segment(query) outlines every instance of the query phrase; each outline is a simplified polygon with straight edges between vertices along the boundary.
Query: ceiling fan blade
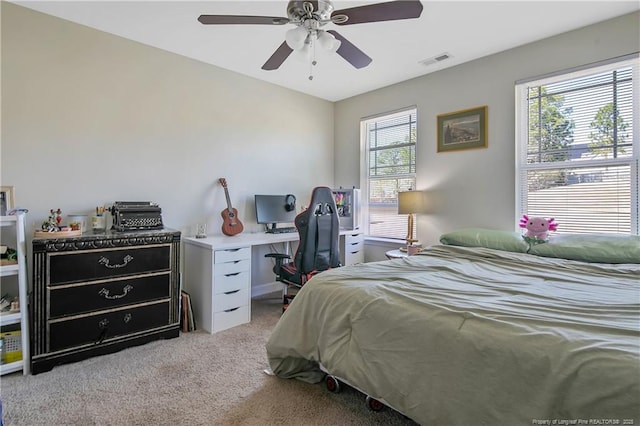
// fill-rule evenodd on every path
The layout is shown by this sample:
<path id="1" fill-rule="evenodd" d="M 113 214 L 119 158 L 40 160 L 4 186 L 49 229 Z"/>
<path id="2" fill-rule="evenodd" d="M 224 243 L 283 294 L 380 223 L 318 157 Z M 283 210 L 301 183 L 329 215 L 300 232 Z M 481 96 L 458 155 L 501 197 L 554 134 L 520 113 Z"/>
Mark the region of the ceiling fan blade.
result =
<path id="1" fill-rule="evenodd" d="M 290 22 L 289 18 L 283 17 L 253 16 L 231 15 L 200 15 L 197 21 L 207 25 L 212 24 L 216 25 L 237 24 L 246 24 L 269 25 L 282 25 Z"/>
<path id="2" fill-rule="evenodd" d="M 288 45 L 285 41 L 280 45 L 272 55 L 265 63 L 262 67 L 263 70 L 273 70 L 278 69 L 293 51 Z"/>
<path id="3" fill-rule="evenodd" d="M 353 65 L 357 69 L 363 68 L 369 65 L 372 61 L 372 59 L 341 35 L 334 30 L 328 30 L 327 32 L 332 34 L 335 38 L 341 42 L 341 46 L 337 49 L 336 53 L 343 57 L 347 61 Z"/>
<path id="4" fill-rule="evenodd" d="M 334 11 L 331 16 L 340 15 L 344 15 L 349 18 L 344 22 L 335 22 L 336 25 L 349 25 L 362 23 L 409 19 L 420 17 L 423 7 L 420 1 L 416 0 L 407 1 L 403 0 L 399 1 L 394 1 L 361 6 Z"/>

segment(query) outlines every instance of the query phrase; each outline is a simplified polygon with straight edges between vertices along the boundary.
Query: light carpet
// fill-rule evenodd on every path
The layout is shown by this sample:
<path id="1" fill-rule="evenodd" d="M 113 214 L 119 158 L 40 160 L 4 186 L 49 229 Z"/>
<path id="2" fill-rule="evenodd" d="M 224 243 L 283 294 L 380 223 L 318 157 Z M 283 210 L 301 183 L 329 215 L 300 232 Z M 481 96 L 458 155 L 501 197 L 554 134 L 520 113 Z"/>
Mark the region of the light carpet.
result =
<path id="1" fill-rule="evenodd" d="M 252 322 L 212 335 L 201 331 L 182 333 L 179 338 L 159 341 L 71 364 L 59 365 L 49 372 L 28 376 L 16 373 L 0 377 L 0 385 L 5 425 L 84 425 L 256 425 L 416 425 L 412 421 L 389 408 L 375 413 L 367 408 L 364 395 L 348 387 L 339 393 L 330 393 L 323 384 L 312 385 L 296 380 L 282 379 L 263 373 L 268 366 L 265 344 L 280 315 L 282 302 L 277 294 L 252 300 Z"/>

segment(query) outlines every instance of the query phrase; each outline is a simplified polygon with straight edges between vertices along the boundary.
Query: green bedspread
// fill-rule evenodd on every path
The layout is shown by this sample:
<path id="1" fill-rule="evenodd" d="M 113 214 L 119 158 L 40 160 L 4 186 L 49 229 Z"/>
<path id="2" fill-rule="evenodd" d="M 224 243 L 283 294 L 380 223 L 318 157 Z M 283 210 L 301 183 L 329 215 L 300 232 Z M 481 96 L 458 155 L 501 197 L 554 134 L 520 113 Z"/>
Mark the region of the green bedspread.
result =
<path id="1" fill-rule="evenodd" d="M 277 324 L 266 346 L 270 367 L 277 376 L 315 382 L 323 380 L 323 369 L 424 425 L 523 425 L 586 421 L 590 424 L 622 424 L 627 418 L 640 425 L 640 264 L 594 264 L 479 248 L 435 246 L 416 256 L 334 269 L 321 273 L 304 286 Z M 612 420 L 620 423 L 596 423 Z"/>

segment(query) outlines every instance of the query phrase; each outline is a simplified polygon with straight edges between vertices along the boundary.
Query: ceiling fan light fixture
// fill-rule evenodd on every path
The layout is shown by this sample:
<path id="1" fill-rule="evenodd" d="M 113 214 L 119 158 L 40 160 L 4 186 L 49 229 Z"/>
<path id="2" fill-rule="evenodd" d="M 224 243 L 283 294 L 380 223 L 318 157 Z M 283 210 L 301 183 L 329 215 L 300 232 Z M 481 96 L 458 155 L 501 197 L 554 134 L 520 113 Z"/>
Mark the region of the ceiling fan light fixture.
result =
<path id="1" fill-rule="evenodd" d="M 303 47 L 301 49 L 295 50 L 292 53 L 292 57 L 298 61 L 304 63 L 308 63 L 313 60 L 312 59 L 312 51 L 309 43 L 305 43 Z"/>
<path id="2" fill-rule="evenodd" d="M 341 44 L 341 41 L 337 40 L 333 35 L 324 31 L 318 31 L 318 43 L 322 49 L 332 52 L 337 51 Z"/>
<path id="3" fill-rule="evenodd" d="M 332 0 L 292 0 L 287 3 L 287 17 L 239 15 L 199 15 L 198 20 L 201 24 L 214 25 L 244 24 L 249 25 L 277 25 L 292 24 L 296 27 L 286 32 L 285 39 L 261 68 L 268 71 L 278 69 L 293 52 L 298 56 L 306 56 L 308 51 L 311 56 L 310 66 L 314 67 L 317 63 L 315 59 L 316 41 L 321 50 L 335 53 L 344 59 L 357 69 L 365 68 L 373 60 L 343 36 L 334 30 L 322 31 L 322 27 L 327 24 L 348 25 L 420 18 L 423 8 L 420 0 L 385 1 L 338 10 L 334 10 Z M 314 77 L 310 75 L 310 80 Z"/>
<path id="4" fill-rule="evenodd" d="M 308 30 L 303 26 L 298 26 L 295 28 L 291 29 L 286 32 L 285 36 L 285 40 L 287 44 L 290 48 L 294 50 L 298 50 L 302 49 L 305 45 L 305 41 L 308 35 Z"/>

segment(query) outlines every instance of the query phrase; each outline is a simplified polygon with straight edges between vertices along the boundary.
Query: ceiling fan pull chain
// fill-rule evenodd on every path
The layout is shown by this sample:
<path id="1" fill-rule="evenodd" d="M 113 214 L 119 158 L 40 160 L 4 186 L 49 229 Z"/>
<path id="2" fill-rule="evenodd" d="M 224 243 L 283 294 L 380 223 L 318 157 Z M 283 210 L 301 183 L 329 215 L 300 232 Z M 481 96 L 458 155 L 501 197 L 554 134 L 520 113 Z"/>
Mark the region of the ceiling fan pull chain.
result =
<path id="1" fill-rule="evenodd" d="M 309 76 L 308 78 L 311 82 L 313 79 L 313 68 L 316 64 L 315 55 L 316 54 L 315 49 L 315 44 L 312 37 L 310 37 L 310 50 L 311 56 L 309 66 Z"/>

